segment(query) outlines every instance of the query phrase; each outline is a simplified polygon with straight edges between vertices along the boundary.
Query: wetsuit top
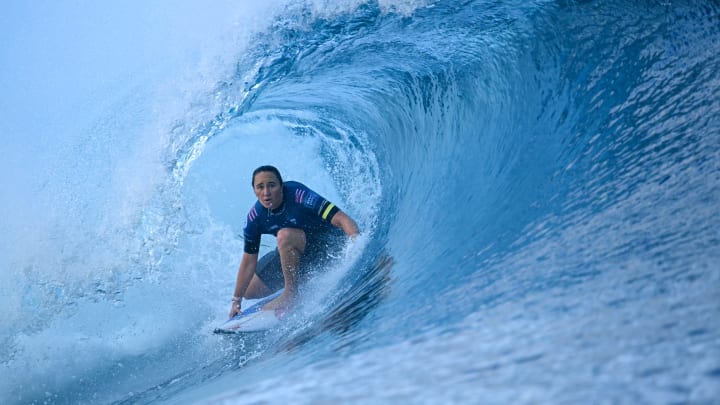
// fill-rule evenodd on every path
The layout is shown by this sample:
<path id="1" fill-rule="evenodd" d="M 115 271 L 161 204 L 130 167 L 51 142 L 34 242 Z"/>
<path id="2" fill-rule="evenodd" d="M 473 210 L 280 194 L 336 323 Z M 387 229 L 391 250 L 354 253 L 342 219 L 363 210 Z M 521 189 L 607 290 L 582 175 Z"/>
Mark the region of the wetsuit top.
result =
<path id="1" fill-rule="evenodd" d="M 321 236 L 326 233 L 331 233 L 335 227 L 329 222 L 339 210 L 335 205 L 299 182 L 288 181 L 283 183 L 283 202 L 280 207 L 272 210 L 265 208 L 258 200 L 248 213 L 244 230 L 244 252 L 252 254 L 258 254 L 262 234 L 271 234 L 277 237 L 277 232 L 283 228 L 295 228 L 304 230 L 308 239 Z"/>

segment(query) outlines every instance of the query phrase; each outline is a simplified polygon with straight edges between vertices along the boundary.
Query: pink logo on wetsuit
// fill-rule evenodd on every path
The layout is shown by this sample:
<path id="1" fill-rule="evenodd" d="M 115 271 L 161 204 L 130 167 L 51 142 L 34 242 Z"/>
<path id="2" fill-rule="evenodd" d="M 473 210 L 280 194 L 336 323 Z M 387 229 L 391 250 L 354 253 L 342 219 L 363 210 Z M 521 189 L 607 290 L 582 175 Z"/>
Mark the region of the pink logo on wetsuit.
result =
<path id="1" fill-rule="evenodd" d="M 257 216 L 257 212 L 254 206 L 253 206 L 250 211 L 248 215 L 248 219 L 250 222 L 254 221 L 254 220 Z"/>
<path id="2" fill-rule="evenodd" d="M 305 190 L 297 189 L 295 192 L 295 202 L 299 204 L 303 202 L 302 201 L 304 197 L 306 192 Z"/>

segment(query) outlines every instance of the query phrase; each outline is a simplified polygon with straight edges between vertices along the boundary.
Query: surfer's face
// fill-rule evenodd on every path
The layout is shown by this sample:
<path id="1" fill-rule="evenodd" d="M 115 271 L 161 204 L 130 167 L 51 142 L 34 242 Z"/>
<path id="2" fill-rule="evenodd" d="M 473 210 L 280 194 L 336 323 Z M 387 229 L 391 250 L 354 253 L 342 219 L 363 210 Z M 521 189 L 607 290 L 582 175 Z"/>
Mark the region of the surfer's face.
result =
<path id="1" fill-rule="evenodd" d="M 275 174 L 271 172 L 263 171 L 255 175 L 253 183 L 254 191 L 257 198 L 265 208 L 272 209 L 280 207 L 283 199 L 283 192 L 281 183 Z"/>

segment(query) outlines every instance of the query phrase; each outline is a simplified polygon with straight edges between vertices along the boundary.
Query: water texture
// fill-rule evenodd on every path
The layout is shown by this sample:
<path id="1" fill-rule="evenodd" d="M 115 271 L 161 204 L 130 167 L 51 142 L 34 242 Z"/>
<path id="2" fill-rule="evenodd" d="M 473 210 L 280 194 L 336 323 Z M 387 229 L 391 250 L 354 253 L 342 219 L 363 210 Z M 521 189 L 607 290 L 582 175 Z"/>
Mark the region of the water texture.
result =
<path id="1" fill-rule="evenodd" d="M 207 8 L 181 0 L 172 9 L 133 1 L 111 6 L 49 2 L 42 7 L 10 5 L 0 20 L 1 198 L 0 241 L 0 403 L 715 403 L 720 394 L 720 115 L 720 6 L 717 2 L 671 1 L 306 1 L 252 5 L 226 1 Z M 249 176 L 256 165 L 278 165 L 285 178 L 301 181 L 332 200 L 357 220 L 364 234 L 338 254 L 338 263 L 304 287 L 301 307 L 281 328 L 260 336 L 220 337 L 210 332 L 226 315 L 242 250 L 241 229 L 253 198 Z M 273 248 L 272 238 L 263 241 L 263 252 Z"/>

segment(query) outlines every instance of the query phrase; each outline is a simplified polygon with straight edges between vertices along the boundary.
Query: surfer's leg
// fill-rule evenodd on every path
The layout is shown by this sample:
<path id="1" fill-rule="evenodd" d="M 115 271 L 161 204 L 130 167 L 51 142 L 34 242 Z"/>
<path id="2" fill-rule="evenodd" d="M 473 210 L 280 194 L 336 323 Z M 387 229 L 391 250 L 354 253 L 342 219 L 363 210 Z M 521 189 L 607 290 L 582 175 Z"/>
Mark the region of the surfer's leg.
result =
<path id="1" fill-rule="evenodd" d="M 284 284 L 284 279 L 279 251 L 276 249 L 262 256 L 257 265 L 255 275 L 253 276 L 244 296 L 247 299 L 252 299 L 265 297 L 282 288 Z"/>
<path id="2" fill-rule="evenodd" d="M 257 275 L 253 275 L 253 277 L 247 288 L 245 293 L 244 298 L 249 299 L 256 299 L 265 297 L 273 293 L 274 291 L 267 287 L 263 281 Z"/>
<path id="3" fill-rule="evenodd" d="M 278 231 L 277 237 L 278 251 L 280 255 L 282 269 L 285 289 L 282 295 L 264 306 L 264 309 L 271 309 L 286 308 L 290 306 L 295 298 L 297 290 L 298 269 L 301 257 L 305 251 L 306 241 L 306 237 L 305 232 L 299 229 L 291 228 L 284 228 Z"/>

